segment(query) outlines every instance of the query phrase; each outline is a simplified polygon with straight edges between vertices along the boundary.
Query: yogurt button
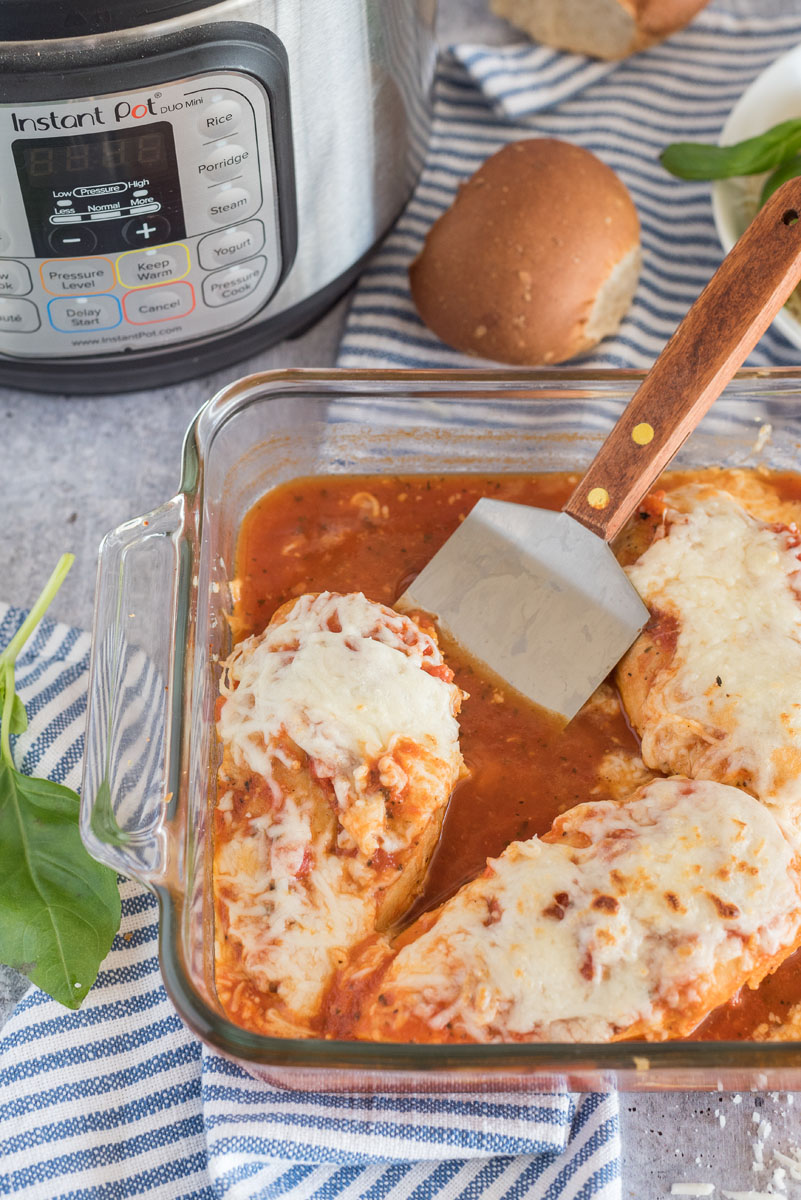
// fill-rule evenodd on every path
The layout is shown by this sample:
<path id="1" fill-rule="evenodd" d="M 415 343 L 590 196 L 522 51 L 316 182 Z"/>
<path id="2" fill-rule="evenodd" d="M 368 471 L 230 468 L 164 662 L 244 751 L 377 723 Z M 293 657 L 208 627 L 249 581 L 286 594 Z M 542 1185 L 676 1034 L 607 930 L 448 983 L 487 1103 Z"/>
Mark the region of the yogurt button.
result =
<path id="1" fill-rule="evenodd" d="M 240 104 L 233 100 L 220 100 L 212 103 L 204 109 L 197 123 L 198 130 L 205 138 L 212 139 L 221 137 L 234 132 L 241 122 L 242 108 Z"/>
<path id="2" fill-rule="evenodd" d="M 264 227 L 261 221 L 255 220 L 246 224 L 229 228 L 218 233 L 210 234 L 202 238 L 198 246 L 198 254 L 200 263 L 203 268 L 209 270 L 235 264 L 248 259 L 259 251 L 264 244 L 265 236 Z"/>
<path id="3" fill-rule="evenodd" d="M 215 224 L 222 225 L 232 224 L 248 216 L 258 208 L 258 202 L 248 189 L 240 187 L 232 187 L 218 191 L 208 204 L 208 216 Z"/>

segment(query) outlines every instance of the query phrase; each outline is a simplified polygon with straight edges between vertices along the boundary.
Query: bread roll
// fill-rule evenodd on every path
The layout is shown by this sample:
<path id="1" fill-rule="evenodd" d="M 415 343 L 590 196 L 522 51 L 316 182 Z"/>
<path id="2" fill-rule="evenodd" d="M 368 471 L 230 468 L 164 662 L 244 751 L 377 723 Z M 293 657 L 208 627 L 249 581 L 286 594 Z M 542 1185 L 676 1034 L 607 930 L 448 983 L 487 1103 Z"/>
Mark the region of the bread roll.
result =
<path id="1" fill-rule="evenodd" d="M 635 207 L 623 183 L 613 171 L 587 150 L 554 139 L 530 139 L 509 144 L 491 157 L 460 190 L 455 202 L 432 226 L 422 251 L 410 268 L 411 293 L 422 320 L 446 343 L 463 352 L 506 363 L 531 365 L 559 363 L 589 349 L 617 329 L 633 297 L 640 266 L 639 224 Z"/>
<path id="2" fill-rule="evenodd" d="M 706 4 L 708 0 L 491 0 L 492 11 L 524 31 L 534 40 L 561 49 L 606 59 L 618 59 L 644 49 L 684 27 Z"/>

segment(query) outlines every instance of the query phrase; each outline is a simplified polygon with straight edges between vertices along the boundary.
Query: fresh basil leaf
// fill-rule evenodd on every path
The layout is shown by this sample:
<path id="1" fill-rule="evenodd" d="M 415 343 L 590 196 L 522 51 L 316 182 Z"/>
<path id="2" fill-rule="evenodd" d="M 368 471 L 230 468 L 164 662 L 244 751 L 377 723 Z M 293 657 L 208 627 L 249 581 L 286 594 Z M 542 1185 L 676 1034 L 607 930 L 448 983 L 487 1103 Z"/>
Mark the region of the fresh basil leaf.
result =
<path id="1" fill-rule="evenodd" d="M 699 143 L 675 143 L 668 146 L 659 157 L 662 164 L 673 175 L 690 180 L 709 180 L 756 174 L 775 169 L 801 150 L 801 119 L 791 119 L 776 125 L 759 135 L 729 146 L 721 146 Z"/>
<path id="2" fill-rule="evenodd" d="M 759 202 L 760 208 L 779 187 L 790 179 L 801 176 L 801 153 L 782 163 L 764 182 Z"/>
<path id="3" fill-rule="evenodd" d="M 54 782 L 21 775 L 6 760 L 0 762 L 0 960 L 25 974 L 49 995 L 71 1009 L 78 1008 L 95 980 L 100 965 L 111 946 L 120 921 L 120 902 L 115 873 L 92 859 L 82 845 L 78 827 L 78 795 Z"/>

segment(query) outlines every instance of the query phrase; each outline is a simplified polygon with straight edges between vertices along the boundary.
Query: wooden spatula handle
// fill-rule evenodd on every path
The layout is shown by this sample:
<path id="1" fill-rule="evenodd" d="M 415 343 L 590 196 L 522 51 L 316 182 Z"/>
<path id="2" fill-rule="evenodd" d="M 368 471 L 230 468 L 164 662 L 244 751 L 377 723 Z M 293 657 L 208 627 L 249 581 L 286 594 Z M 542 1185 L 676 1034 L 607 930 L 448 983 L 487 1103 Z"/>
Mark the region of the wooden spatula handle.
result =
<path id="1" fill-rule="evenodd" d="M 735 373 L 801 279 L 801 177 L 785 182 L 760 210 L 680 324 L 620 418 L 565 507 L 565 511 L 606 540 L 612 538 Z"/>

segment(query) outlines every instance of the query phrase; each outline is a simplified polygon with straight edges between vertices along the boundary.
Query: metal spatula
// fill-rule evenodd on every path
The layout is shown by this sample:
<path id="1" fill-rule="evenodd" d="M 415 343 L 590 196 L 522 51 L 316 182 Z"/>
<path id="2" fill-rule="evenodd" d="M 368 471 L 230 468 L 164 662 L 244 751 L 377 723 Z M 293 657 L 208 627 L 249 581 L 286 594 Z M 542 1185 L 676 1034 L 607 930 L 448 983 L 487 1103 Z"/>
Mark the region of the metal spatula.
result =
<path id="1" fill-rule="evenodd" d="M 397 603 L 399 607 L 434 613 L 443 632 L 530 699 L 570 720 L 642 630 L 649 614 L 607 545 L 753 348 L 801 278 L 801 179 L 795 178 L 777 190 L 740 238 L 671 338 L 561 512 L 482 498 Z"/>

